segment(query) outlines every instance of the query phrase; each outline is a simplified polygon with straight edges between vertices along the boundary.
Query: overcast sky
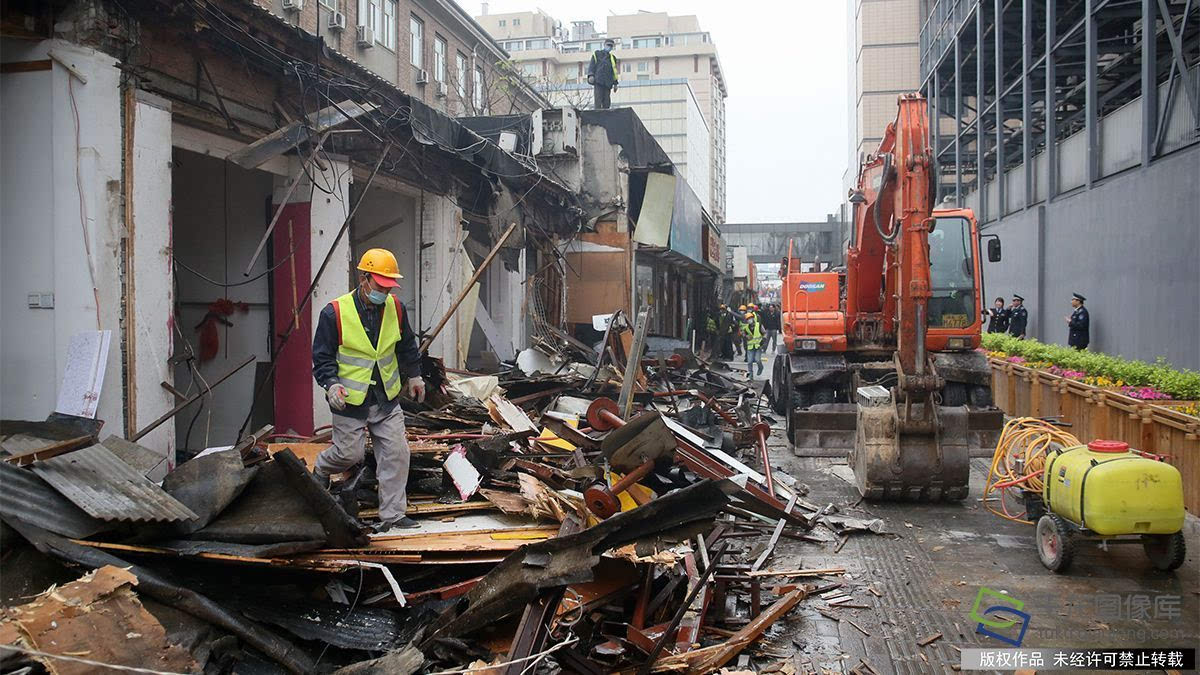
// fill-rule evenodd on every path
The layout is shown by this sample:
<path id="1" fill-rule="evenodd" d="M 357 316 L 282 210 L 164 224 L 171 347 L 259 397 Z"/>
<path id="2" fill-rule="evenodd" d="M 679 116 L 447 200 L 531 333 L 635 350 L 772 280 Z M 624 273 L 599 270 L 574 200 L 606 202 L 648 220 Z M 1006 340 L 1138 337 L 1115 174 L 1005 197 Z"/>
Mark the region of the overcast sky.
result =
<path id="1" fill-rule="evenodd" d="M 711 33 L 718 50 L 727 85 L 727 222 L 767 222 L 822 221 L 842 200 L 842 178 L 847 158 L 847 34 L 845 0 L 795 0 L 788 2 L 760 0 L 602 0 L 584 3 L 577 0 L 490 0 L 489 14 L 541 9 L 569 27 L 571 21 L 592 19 L 602 31 L 607 13 L 628 14 L 641 10 L 697 15 L 702 29 Z M 458 0 L 471 15 L 479 15 L 483 7 L 478 0 Z"/>

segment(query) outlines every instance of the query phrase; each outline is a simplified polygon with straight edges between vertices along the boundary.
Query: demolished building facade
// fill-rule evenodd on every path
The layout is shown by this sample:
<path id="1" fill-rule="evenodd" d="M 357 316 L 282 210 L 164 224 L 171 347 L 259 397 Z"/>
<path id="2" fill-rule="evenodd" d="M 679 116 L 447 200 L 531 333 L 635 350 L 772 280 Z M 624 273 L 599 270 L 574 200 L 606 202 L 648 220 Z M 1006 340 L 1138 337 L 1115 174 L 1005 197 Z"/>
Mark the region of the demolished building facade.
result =
<path id="1" fill-rule="evenodd" d="M 230 378 L 217 395 L 203 396 L 148 432 L 142 442 L 173 461 L 174 449 L 231 445 L 264 423 L 305 435 L 329 422 L 327 408 L 309 373 L 311 330 L 323 305 L 351 284 L 353 261 L 369 247 L 395 251 L 405 278 L 399 294 L 420 332 L 436 326 L 510 223 L 520 225 L 428 349 L 451 368 L 512 359 L 545 326 L 590 325 L 591 316 L 652 302 L 660 305 L 651 333 L 685 340 L 688 308 L 713 291 L 700 250 L 710 227 L 685 183 L 647 188 L 649 175 L 672 176 L 673 166 L 630 111 L 543 110 L 548 102 L 503 66 L 503 53 L 453 1 L 342 3 L 340 20 L 322 3 L 226 1 L 182 3 L 81 1 L 9 4 L 3 41 L 4 129 L 4 313 L 19 318 L 6 324 L 1 350 L 5 381 L 30 395 L 4 398 L 3 418 L 40 419 L 53 409 L 74 334 L 108 330 L 111 342 L 94 392 L 96 416 L 129 438 L 221 377 Z M 555 153 L 511 147 L 469 120 L 500 120 L 529 131 L 554 115 L 579 117 L 580 147 Z M 596 271 L 610 269 L 595 246 L 624 250 L 618 295 L 596 294 Z M 644 204 L 656 200 L 659 233 L 669 231 L 661 246 L 633 243 Z M 601 111 L 625 129 L 621 138 L 606 130 Z M 380 21 L 406 25 L 409 33 L 386 34 Z M 360 27 L 377 27 L 366 41 Z"/>

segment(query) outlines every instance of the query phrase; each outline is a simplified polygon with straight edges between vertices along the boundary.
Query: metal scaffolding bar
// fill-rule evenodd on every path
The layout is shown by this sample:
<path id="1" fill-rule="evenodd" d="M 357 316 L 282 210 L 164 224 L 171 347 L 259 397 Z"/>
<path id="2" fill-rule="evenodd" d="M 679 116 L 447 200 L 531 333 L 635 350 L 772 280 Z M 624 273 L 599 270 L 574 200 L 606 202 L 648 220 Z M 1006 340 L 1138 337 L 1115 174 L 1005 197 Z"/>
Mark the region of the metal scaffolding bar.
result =
<path id="1" fill-rule="evenodd" d="M 955 113 L 955 145 L 954 149 L 955 179 L 956 190 L 955 195 L 955 203 L 959 208 L 963 207 L 962 146 L 963 95 L 962 88 L 962 74 L 961 70 L 962 58 L 960 37 L 956 31 L 953 46 L 954 61 Z"/>
<path id="2" fill-rule="evenodd" d="M 1045 143 L 1047 162 L 1047 188 L 1045 201 L 1048 203 L 1058 195 L 1057 110 L 1057 80 L 1055 59 L 1056 27 L 1055 21 L 1057 0 L 1046 0 L 1046 46 L 1047 50 L 1045 58 L 1046 87 L 1045 98 Z"/>
<path id="3" fill-rule="evenodd" d="M 1087 143 L 1086 162 L 1086 186 L 1090 189 L 1100 174 L 1099 167 L 1100 157 L 1098 111 L 1097 76 L 1098 49 L 1097 44 L 1097 24 L 1095 13 L 1094 0 L 1085 0 L 1085 126 Z"/>
<path id="4" fill-rule="evenodd" d="M 996 211 L 997 220 L 1003 217 L 1006 212 L 1005 151 L 1004 142 L 1005 122 L 1003 100 L 1005 87 L 1004 82 L 1004 32 L 1003 28 L 1004 0 L 994 0 L 994 51 L 995 57 L 994 70 L 996 98 L 994 102 L 995 114 L 995 140 L 996 144 L 995 157 Z"/>
<path id="5" fill-rule="evenodd" d="M 932 109 L 931 117 L 932 121 L 932 144 L 934 164 L 933 168 L 935 179 L 935 204 L 940 204 L 942 196 L 942 171 L 938 160 L 941 147 L 941 87 L 939 69 L 935 67 L 932 73 L 932 94 L 929 98 Z"/>
<path id="6" fill-rule="evenodd" d="M 1155 141 L 1157 133 L 1158 116 L 1157 57 L 1157 11 L 1154 0 L 1142 0 L 1141 85 L 1142 134 L 1141 139 L 1141 165 L 1147 168 L 1156 154 Z"/>
<path id="7" fill-rule="evenodd" d="M 1022 18 L 1022 73 L 1021 77 L 1022 99 L 1022 159 L 1024 174 L 1024 191 L 1023 208 L 1028 208 L 1035 202 L 1035 173 L 1032 162 L 1032 120 L 1031 79 L 1033 52 L 1033 29 L 1032 0 L 1022 0 L 1021 14 Z"/>
<path id="8" fill-rule="evenodd" d="M 975 120 L 976 132 L 975 138 L 976 146 L 976 185 L 978 200 L 976 215 L 979 222 L 987 222 L 986 178 L 983 121 L 985 117 L 982 110 L 984 97 L 984 70 L 983 47 L 984 27 L 982 15 L 982 5 L 977 5 L 976 10 L 976 108 L 977 112 Z"/>

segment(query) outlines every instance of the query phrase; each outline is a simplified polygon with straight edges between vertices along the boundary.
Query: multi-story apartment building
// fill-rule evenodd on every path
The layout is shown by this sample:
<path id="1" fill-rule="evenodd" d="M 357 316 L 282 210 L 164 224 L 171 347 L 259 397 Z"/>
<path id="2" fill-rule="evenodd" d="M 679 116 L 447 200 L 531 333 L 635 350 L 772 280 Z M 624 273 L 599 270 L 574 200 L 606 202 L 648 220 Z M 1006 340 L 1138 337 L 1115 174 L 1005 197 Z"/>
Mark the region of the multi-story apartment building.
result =
<path id="1" fill-rule="evenodd" d="M 920 83 L 919 60 L 919 40 L 920 26 L 918 0 L 848 0 L 849 92 L 849 138 L 847 168 L 842 181 L 847 192 L 855 183 L 860 157 L 875 150 L 888 123 L 895 119 L 897 94 L 918 90 Z"/>
<path id="2" fill-rule="evenodd" d="M 527 112 L 544 106 L 547 102 L 534 88 L 502 65 L 508 60 L 504 52 L 481 26 L 453 0 L 254 0 L 260 5 L 310 34 L 319 35 L 329 47 L 356 61 L 386 81 L 427 104 L 453 116 Z"/>
<path id="3" fill-rule="evenodd" d="M 486 14 L 475 18 L 509 54 L 515 67 L 556 105 L 591 106 L 592 90 L 586 82 L 586 72 L 591 56 L 609 37 L 617 43 L 616 54 L 620 62 L 622 85 L 613 96 L 613 106 L 632 106 L 674 161 L 688 167 L 685 173 L 701 197 L 715 221 L 724 221 L 726 194 L 726 153 L 725 102 L 728 92 L 715 44 L 709 33 L 703 31 L 696 16 L 671 16 L 660 11 L 608 16 L 605 32 L 599 32 L 592 21 L 574 21 L 568 31 L 561 22 L 540 11 L 500 14 Z M 708 135 L 707 172 L 698 171 L 696 136 Z M 693 104 L 701 112 L 705 130 L 690 121 Z M 684 81 L 692 91 L 687 95 L 678 85 Z"/>
<path id="4" fill-rule="evenodd" d="M 940 197 L 974 209 L 985 233 L 1003 239 L 1004 260 L 986 266 L 988 296 L 1022 293 L 1029 308 L 1028 334 L 1046 341 L 1066 343 L 1070 293 L 1086 295 L 1091 316 L 1091 349 L 1149 360 L 1162 356 L 1180 367 L 1200 368 L 1200 317 L 1194 309 L 1198 283 L 1195 260 L 1200 249 L 1200 134 L 1200 57 L 1200 7 L 1190 2 L 1091 2 L 1007 3 L 973 0 L 921 0 L 921 86 L 929 100 Z"/>
<path id="5" fill-rule="evenodd" d="M 329 422 L 330 408 L 311 374 L 313 329 L 325 304 L 347 290 L 360 254 L 376 246 L 394 252 L 404 281 L 394 293 L 416 331 L 433 330 L 510 223 L 538 223 L 513 235 L 512 248 L 479 276 L 478 299 L 465 302 L 428 345 L 428 353 L 457 368 L 488 351 L 508 360 L 529 342 L 525 288 L 558 254 L 558 240 L 579 231 L 578 196 L 523 156 L 514 155 L 468 129 L 459 113 L 525 113 L 547 108 L 546 98 L 506 68 L 505 52 L 451 0 L 208 0 L 204 2 L 64 0 L 6 4 L 0 44 L 0 137 L 5 151 L 0 169 L 0 313 L 10 320 L 0 327 L 0 363 L 5 384 L 28 393 L 0 401 L 3 419 L 40 419 L 63 406 L 56 397 L 76 336 L 87 337 L 90 378 L 72 410 L 88 410 L 127 438 L 177 405 L 169 386 L 188 391 L 229 378 L 220 395 L 196 402 L 139 440 L 173 462 L 174 451 L 231 444 L 267 421 L 302 434 Z"/>

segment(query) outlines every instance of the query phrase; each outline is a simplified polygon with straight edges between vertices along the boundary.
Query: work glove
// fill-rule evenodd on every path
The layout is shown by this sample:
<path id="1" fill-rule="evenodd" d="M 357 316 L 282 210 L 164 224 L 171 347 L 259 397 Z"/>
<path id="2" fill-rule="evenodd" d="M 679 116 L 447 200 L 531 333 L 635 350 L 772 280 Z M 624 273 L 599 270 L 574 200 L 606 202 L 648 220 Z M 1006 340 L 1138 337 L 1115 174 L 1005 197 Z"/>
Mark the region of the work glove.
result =
<path id="1" fill-rule="evenodd" d="M 336 383 L 329 386 L 326 390 L 326 397 L 328 402 L 332 409 L 339 411 L 344 410 L 346 406 L 346 397 L 348 394 L 347 388 L 339 383 Z"/>
<path id="2" fill-rule="evenodd" d="M 423 403 L 425 398 L 425 384 L 422 377 L 417 376 L 409 379 L 405 388 L 405 395 L 411 399 L 419 403 Z"/>

